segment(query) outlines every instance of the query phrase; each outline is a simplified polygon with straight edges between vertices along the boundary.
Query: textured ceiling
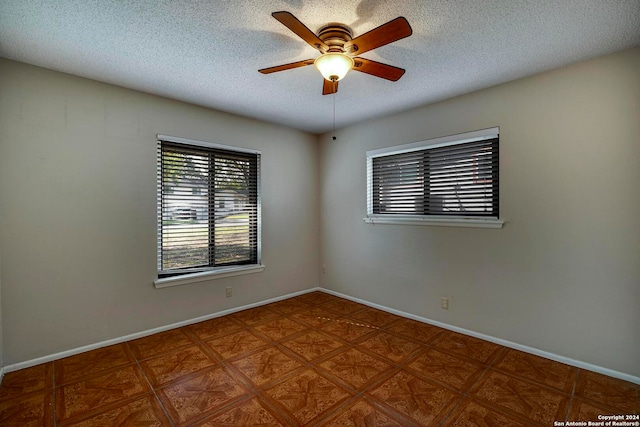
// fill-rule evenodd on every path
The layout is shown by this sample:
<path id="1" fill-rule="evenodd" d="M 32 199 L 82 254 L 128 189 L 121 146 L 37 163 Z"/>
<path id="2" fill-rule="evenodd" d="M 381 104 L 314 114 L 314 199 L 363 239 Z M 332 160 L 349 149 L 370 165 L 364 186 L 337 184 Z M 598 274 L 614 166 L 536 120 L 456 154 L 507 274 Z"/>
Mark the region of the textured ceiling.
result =
<path id="1" fill-rule="evenodd" d="M 320 54 L 269 15 L 275 11 L 288 10 L 315 32 L 328 21 L 348 24 L 357 36 L 401 15 L 407 18 L 413 29 L 413 36 L 361 55 L 367 58 L 405 68 L 407 73 L 396 83 L 352 71 L 341 83 L 336 98 L 336 127 L 340 127 L 425 104 L 640 44 L 640 0 L 454 0 L 444 1 L 398 0 L 313 0 L 192 1 L 186 0 L 0 0 L 0 53 L 2 57 L 287 126 L 314 133 L 330 131 L 333 126 L 333 96 L 321 96 L 322 78 L 313 66 L 262 76 L 257 69 L 316 57 Z"/>

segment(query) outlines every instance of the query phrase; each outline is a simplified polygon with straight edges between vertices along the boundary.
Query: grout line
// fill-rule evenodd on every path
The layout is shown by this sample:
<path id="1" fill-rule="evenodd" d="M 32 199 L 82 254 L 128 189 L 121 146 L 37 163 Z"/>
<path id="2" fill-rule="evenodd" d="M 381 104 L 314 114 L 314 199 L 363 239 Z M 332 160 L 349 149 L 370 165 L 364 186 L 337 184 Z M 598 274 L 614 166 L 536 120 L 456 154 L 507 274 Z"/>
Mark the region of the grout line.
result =
<path id="1" fill-rule="evenodd" d="M 568 406 L 565 418 L 565 426 L 569 420 L 570 412 L 572 408 L 574 398 L 575 394 L 575 391 L 577 387 L 578 380 L 581 370 L 582 369 L 578 368 L 576 374 Z"/>
<path id="2" fill-rule="evenodd" d="M 146 373 L 140 364 L 140 362 L 135 355 L 129 346 L 128 342 L 123 343 L 127 346 L 127 348 L 134 357 L 136 364 L 142 373 L 150 388 L 156 400 L 162 409 L 164 413 L 172 427 L 175 427 L 175 424 L 169 414 L 167 410 L 162 402 L 159 398 L 154 387 L 150 381 Z"/>
<path id="3" fill-rule="evenodd" d="M 52 392 L 53 394 L 52 399 L 53 411 L 52 409 L 53 417 L 53 426 L 56 427 L 57 425 L 57 413 L 56 394 L 55 369 L 55 363 L 51 362 L 52 367 L 51 372 L 52 370 Z"/>
<path id="4" fill-rule="evenodd" d="M 337 414 L 341 413 L 346 407 L 350 405 L 362 396 L 359 394 L 345 398 L 343 402 L 338 405 L 330 411 L 323 411 L 315 417 L 316 421 L 314 421 L 313 426 L 317 426 L 333 417 Z"/>
<path id="5" fill-rule="evenodd" d="M 487 373 L 491 368 L 487 365 L 484 370 L 482 372 L 477 378 L 466 390 L 463 394 L 463 398 L 470 397 L 471 390 L 473 390 L 476 385 L 479 384 L 485 375 L 489 375 Z"/>
<path id="6" fill-rule="evenodd" d="M 464 400 L 466 399 L 466 395 L 463 395 L 455 404 L 452 408 L 442 419 L 438 426 L 441 427 L 446 425 L 446 423 L 449 419 L 461 405 Z"/>

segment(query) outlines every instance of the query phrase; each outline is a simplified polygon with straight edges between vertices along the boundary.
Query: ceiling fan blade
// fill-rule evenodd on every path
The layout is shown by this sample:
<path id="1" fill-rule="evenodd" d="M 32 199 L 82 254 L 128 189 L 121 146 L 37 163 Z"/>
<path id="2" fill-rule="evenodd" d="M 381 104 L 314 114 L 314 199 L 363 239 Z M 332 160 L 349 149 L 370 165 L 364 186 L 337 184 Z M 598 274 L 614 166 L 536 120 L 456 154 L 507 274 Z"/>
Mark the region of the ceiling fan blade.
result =
<path id="1" fill-rule="evenodd" d="M 396 41 L 409 36 L 412 34 L 412 30 L 407 20 L 403 17 L 399 17 L 349 41 L 344 44 L 344 49 L 351 54 L 360 54 Z"/>
<path id="2" fill-rule="evenodd" d="M 309 59 L 305 60 L 281 65 L 262 69 L 258 70 L 261 74 L 267 74 L 275 72 L 283 71 L 296 68 L 314 64 L 314 59 Z"/>
<path id="3" fill-rule="evenodd" d="M 282 11 L 272 13 L 272 16 L 309 44 L 309 45 L 323 53 L 327 51 L 329 48 L 318 36 L 307 27 L 292 14 L 290 12 Z"/>
<path id="4" fill-rule="evenodd" d="M 400 79 L 406 71 L 404 69 L 363 58 L 357 57 L 354 60 L 354 65 L 353 70 L 358 71 L 392 81 L 396 81 Z"/>
<path id="5" fill-rule="evenodd" d="M 333 82 L 325 79 L 323 79 L 323 95 L 325 95 L 337 93 L 338 89 L 338 81 Z"/>

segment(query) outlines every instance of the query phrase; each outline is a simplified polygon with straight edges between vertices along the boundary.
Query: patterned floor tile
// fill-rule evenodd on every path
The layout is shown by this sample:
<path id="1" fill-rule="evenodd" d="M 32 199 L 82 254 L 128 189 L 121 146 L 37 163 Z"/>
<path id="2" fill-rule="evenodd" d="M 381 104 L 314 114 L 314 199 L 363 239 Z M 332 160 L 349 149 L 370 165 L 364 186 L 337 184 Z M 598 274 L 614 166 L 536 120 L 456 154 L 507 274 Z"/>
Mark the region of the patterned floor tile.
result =
<path id="1" fill-rule="evenodd" d="M 30 394 L 25 397 L 7 400 L 0 402 L 0 425 L 7 427 L 29 427 L 54 426 L 53 412 L 53 391 Z"/>
<path id="2" fill-rule="evenodd" d="M 306 327 L 298 323 L 287 318 L 283 318 L 276 320 L 254 327 L 254 330 L 258 331 L 267 337 L 272 340 L 279 340 L 306 329 Z"/>
<path id="3" fill-rule="evenodd" d="M 199 427 L 274 427 L 287 426 L 276 419 L 276 416 L 260 404 L 258 398 L 254 398 L 225 410 L 215 415 L 203 422 L 193 425 Z"/>
<path id="4" fill-rule="evenodd" d="M 268 345 L 268 343 L 246 330 L 241 331 L 205 342 L 210 347 L 219 355 L 224 359 L 238 357 L 248 352 L 259 348 Z"/>
<path id="5" fill-rule="evenodd" d="M 237 320 L 248 326 L 255 325 L 275 320 L 283 316 L 279 313 L 269 309 L 265 307 L 256 307 L 258 308 L 249 309 L 238 312 L 229 316 L 236 320 Z"/>
<path id="6" fill-rule="evenodd" d="M 351 396 L 350 394 L 325 378 L 310 370 L 306 370 L 298 374 L 283 382 L 279 383 L 265 391 L 265 394 L 270 397 L 275 404 L 283 409 L 300 424 L 305 424 L 309 423 L 316 418 Z"/>
<path id="7" fill-rule="evenodd" d="M 514 375 L 521 376 L 540 383 L 547 385 L 568 393 L 572 393 L 577 373 L 577 368 L 534 355 L 511 349 L 510 349 L 498 358 L 500 359 L 493 366 L 497 369 L 508 372 Z"/>
<path id="8" fill-rule="evenodd" d="M 402 427 L 407 425 L 407 421 L 395 419 L 387 415 L 377 408 L 373 406 L 363 398 L 359 398 L 342 410 L 336 415 L 328 420 L 319 424 L 322 427 L 350 427 L 354 426 L 359 427 Z"/>
<path id="9" fill-rule="evenodd" d="M 126 344 L 118 344 L 86 352 L 54 361 L 55 382 L 57 386 L 81 379 L 98 373 L 102 371 L 130 364 L 135 363 L 135 360 L 128 350 Z"/>
<path id="10" fill-rule="evenodd" d="M 236 323 L 230 320 L 228 316 L 216 318 L 190 325 L 185 328 L 188 331 L 194 334 L 195 338 L 203 341 L 241 330 L 243 328 Z"/>
<path id="11" fill-rule="evenodd" d="M 429 343 L 445 331 L 444 329 L 421 322 L 409 319 L 402 319 L 398 322 L 393 324 L 386 328 L 388 332 L 408 337 L 423 343 Z"/>
<path id="12" fill-rule="evenodd" d="M 483 363 L 489 363 L 495 356 L 499 352 L 503 349 L 503 347 L 493 343 L 469 336 L 450 331 L 447 332 L 434 342 L 434 346 L 446 352 L 450 352 L 456 355 L 470 358 Z"/>
<path id="13" fill-rule="evenodd" d="M 154 396 L 149 396 L 134 401 L 125 405 L 113 409 L 76 423 L 68 424 L 58 424 L 62 427 L 72 426 L 77 427 L 103 427 L 126 426 L 165 427 L 171 427 L 170 423 Z"/>
<path id="14" fill-rule="evenodd" d="M 342 343 L 318 331 L 312 330 L 300 336 L 282 343 L 283 345 L 310 361 L 330 352 L 343 346 Z"/>
<path id="15" fill-rule="evenodd" d="M 310 308 L 310 305 L 300 300 L 294 299 L 286 299 L 288 300 L 279 301 L 268 305 L 265 307 L 275 311 L 287 315 L 302 310 Z"/>
<path id="16" fill-rule="evenodd" d="M 291 426 L 295 425 L 380 427 L 424 425 L 453 426 L 547 426 L 559 421 L 599 422 L 598 415 L 640 414 L 640 386 L 552 361 L 358 304 L 323 292 L 315 292 L 244 311 L 5 374 L 0 389 L 0 426 L 114 426 L 123 425 L 174 426 Z"/>
<path id="17" fill-rule="evenodd" d="M 242 398 L 247 393 L 222 367 L 218 366 L 199 375 L 180 382 L 169 385 L 158 390 L 158 395 L 173 420 L 177 425 L 202 419 L 217 409 Z"/>
<path id="18" fill-rule="evenodd" d="M 316 307 L 315 307 L 290 315 L 289 317 L 294 320 L 302 322 L 313 327 L 318 327 L 332 321 L 336 319 L 336 314 L 327 311 Z"/>
<path id="19" fill-rule="evenodd" d="M 436 380 L 453 387 L 459 391 L 467 391 L 485 369 L 482 365 L 451 356 L 431 348 L 428 349 L 417 358 L 407 365 L 408 369 L 416 372 L 426 377 Z"/>
<path id="20" fill-rule="evenodd" d="M 608 407 L 619 410 L 620 413 L 635 414 L 640 414 L 640 385 L 609 377 L 593 372 L 584 370 L 580 370 L 575 392 L 576 396 L 594 401 L 603 404 Z"/>
<path id="21" fill-rule="evenodd" d="M 193 345 L 193 341 L 184 333 L 182 329 L 173 329 L 128 342 L 129 345 L 133 353 L 138 360 L 145 359 L 176 348 Z"/>
<path id="22" fill-rule="evenodd" d="M 409 417 L 421 425 L 429 426 L 436 425 L 446 416 L 460 396 L 446 388 L 429 383 L 405 371 L 401 371 L 372 390 L 370 395 L 380 402 Z"/>
<path id="23" fill-rule="evenodd" d="M 270 382 L 278 379 L 290 372 L 303 366 L 300 362 L 290 357 L 275 347 L 270 347 L 251 355 L 233 362 L 234 366 L 251 380 L 258 387 Z"/>
<path id="24" fill-rule="evenodd" d="M 316 291 L 318 292 L 313 292 L 301 295 L 294 299 L 300 300 L 309 304 L 322 304 L 339 298 L 329 294 L 322 292 Z"/>
<path id="25" fill-rule="evenodd" d="M 74 417 L 82 416 L 94 412 L 107 405 L 124 401 L 130 398 L 150 392 L 149 387 L 140 369 L 136 366 L 130 366 L 111 371 L 102 375 L 63 386 L 56 389 L 56 412 L 58 422 Z"/>
<path id="26" fill-rule="evenodd" d="M 209 367 L 218 363 L 212 359 L 197 346 L 190 347 L 178 349 L 154 358 L 146 360 L 140 363 L 148 377 L 151 383 L 155 386 L 166 383 L 192 373 Z"/>
<path id="27" fill-rule="evenodd" d="M 386 326 L 396 321 L 401 319 L 401 317 L 384 311 L 372 308 L 367 307 L 350 315 L 351 318 L 359 322 L 367 324 L 373 326 L 381 328 Z"/>
<path id="28" fill-rule="evenodd" d="M 53 363 L 49 362 L 20 370 L 6 373 L 2 378 L 0 390 L 0 401 L 37 391 L 53 391 Z"/>
<path id="29" fill-rule="evenodd" d="M 487 408 L 467 398 L 447 419 L 443 427 L 496 427 L 500 426 L 519 427 L 530 427 L 534 424 L 526 423 L 523 421 L 512 418 L 506 415 Z"/>
<path id="30" fill-rule="evenodd" d="M 333 375 L 352 386 L 356 389 L 360 389 L 393 367 L 388 363 L 368 355 L 354 348 L 338 354 L 321 363 L 320 366 Z"/>
<path id="31" fill-rule="evenodd" d="M 360 347 L 365 348 L 379 355 L 396 363 L 401 363 L 411 356 L 417 351 L 422 348 L 422 345 L 406 339 L 384 332 L 380 333 L 359 343 Z"/>
<path id="32" fill-rule="evenodd" d="M 588 402 L 578 398 L 574 398 L 571 403 L 570 414 L 569 412 L 568 421 L 581 422 L 588 423 L 589 421 L 594 422 L 603 421 L 597 417 L 603 415 L 620 415 L 619 410 L 614 410 L 592 402 Z M 634 414 L 640 414 L 637 410 Z"/>
<path id="33" fill-rule="evenodd" d="M 321 308 L 330 311 L 343 315 L 347 315 L 351 314 L 360 309 L 367 308 L 364 305 L 343 299 L 334 299 L 320 305 Z"/>
<path id="34" fill-rule="evenodd" d="M 564 420 L 568 407 L 569 398 L 561 393 L 527 382 L 490 370 L 482 378 L 479 384 L 474 387 L 471 396 L 479 399 L 490 404 L 496 405 L 501 410 L 523 416 L 533 421 L 547 425 L 552 425 L 554 420 Z"/>
<path id="35" fill-rule="evenodd" d="M 338 319 L 320 327 L 321 330 L 335 335 L 347 341 L 352 342 L 366 335 L 377 331 L 378 329 L 356 323 L 357 322 L 347 319 Z"/>

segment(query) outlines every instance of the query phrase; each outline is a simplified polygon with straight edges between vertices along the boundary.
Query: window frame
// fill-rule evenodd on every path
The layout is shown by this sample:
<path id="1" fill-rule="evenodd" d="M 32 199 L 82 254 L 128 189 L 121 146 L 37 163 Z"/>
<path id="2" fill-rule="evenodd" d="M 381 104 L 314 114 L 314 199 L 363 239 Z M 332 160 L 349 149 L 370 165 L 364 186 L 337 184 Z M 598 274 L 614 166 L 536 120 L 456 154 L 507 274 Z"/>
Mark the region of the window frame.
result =
<path id="1" fill-rule="evenodd" d="M 432 149 L 457 145 L 484 140 L 499 138 L 499 126 L 475 131 L 442 137 L 368 151 L 366 153 L 367 164 L 366 168 L 367 200 L 367 216 L 363 219 L 365 223 L 374 224 L 418 225 L 437 226 L 470 227 L 489 228 L 502 228 L 505 221 L 498 216 L 491 216 L 439 215 L 395 214 L 374 214 L 374 198 L 373 159 L 400 154 L 422 151 L 427 152 Z M 499 163 L 498 165 L 498 181 L 499 177 Z"/>
<path id="2" fill-rule="evenodd" d="M 156 200 L 157 204 L 156 245 L 156 260 L 157 264 L 156 273 L 157 277 L 153 284 L 157 288 L 161 288 L 245 274 L 250 274 L 263 271 L 265 267 L 261 262 L 262 257 L 261 240 L 262 223 L 261 216 L 262 209 L 261 202 L 261 150 L 256 150 L 204 141 L 159 134 L 157 134 L 156 184 L 157 188 Z M 162 224 L 163 218 L 162 169 L 162 163 L 160 158 L 162 151 L 162 141 L 176 145 L 181 145 L 198 147 L 206 149 L 221 150 L 234 153 L 255 155 L 257 159 L 256 184 L 256 209 L 257 213 L 256 226 L 256 263 L 229 264 L 221 266 L 193 269 L 195 270 L 184 269 L 183 272 L 178 271 L 167 274 L 162 274 Z"/>

